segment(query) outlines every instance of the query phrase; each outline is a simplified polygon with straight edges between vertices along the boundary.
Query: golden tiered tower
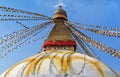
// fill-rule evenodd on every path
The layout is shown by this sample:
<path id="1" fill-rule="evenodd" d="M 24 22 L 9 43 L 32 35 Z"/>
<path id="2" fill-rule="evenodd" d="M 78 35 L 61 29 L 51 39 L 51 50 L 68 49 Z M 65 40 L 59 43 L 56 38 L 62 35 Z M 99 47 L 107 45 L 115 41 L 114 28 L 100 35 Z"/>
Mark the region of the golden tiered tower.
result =
<path id="1" fill-rule="evenodd" d="M 64 21 L 67 21 L 67 14 L 62 8 L 62 6 L 58 6 L 58 10 L 55 11 L 53 19 L 55 24 L 54 28 L 53 29 L 48 37 L 49 38 L 45 41 L 44 45 L 44 49 L 45 51 L 48 50 L 56 50 L 54 49 L 68 50 L 75 51 L 76 47 L 76 43 L 75 42 L 72 38 L 72 36 L 70 30 L 68 30 L 68 29 L 65 25 Z"/>

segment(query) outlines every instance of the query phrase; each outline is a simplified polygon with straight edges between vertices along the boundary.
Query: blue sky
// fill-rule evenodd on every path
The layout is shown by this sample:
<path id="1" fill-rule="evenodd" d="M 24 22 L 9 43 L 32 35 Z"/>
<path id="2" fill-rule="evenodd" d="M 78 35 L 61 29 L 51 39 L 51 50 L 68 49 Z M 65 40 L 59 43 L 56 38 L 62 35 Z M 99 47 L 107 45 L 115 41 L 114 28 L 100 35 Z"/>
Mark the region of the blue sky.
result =
<path id="1" fill-rule="evenodd" d="M 68 15 L 68 19 L 71 21 L 79 22 L 89 24 L 99 25 L 115 27 L 120 27 L 120 0 L 63 0 L 64 6 L 63 8 L 67 11 Z M 53 15 L 53 13 L 56 9 L 55 5 L 56 6 L 58 4 L 58 0 L 0 0 L 0 6 L 13 7 L 17 9 L 25 10 L 35 12 L 46 15 L 50 17 L 54 16 Z M 9 54 L 5 57 L 1 59 L 0 60 L 0 74 L 6 70 L 6 69 L 20 61 L 24 59 L 33 55 L 37 54 L 44 41 L 44 39 L 41 39 L 41 40 L 34 43 L 30 45 L 22 47 Z M 119 60 L 116 58 L 112 57 L 108 54 L 96 49 L 94 50 L 105 64 L 113 69 L 120 74 L 120 60 Z M 0 36 L 10 33 L 14 31 L 18 31 L 19 30 L 24 28 L 18 25 L 20 24 L 16 24 L 15 21 L 9 22 L 8 21 L 4 22 L 0 21 Z M 117 49 L 120 50 L 120 38 L 107 37 L 99 35 L 94 35 L 91 33 L 90 37 L 94 37 L 93 38 L 102 42 L 107 45 Z M 22 21 L 23 24 L 29 27 L 35 26 L 42 22 L 40 21 Z M 4 13 L 0 11 L 0 15 L 2 13 Z M 42 36 L 41 34 L 37 36 Z M 88 34 L 90 34 L 89 32 Z"/>

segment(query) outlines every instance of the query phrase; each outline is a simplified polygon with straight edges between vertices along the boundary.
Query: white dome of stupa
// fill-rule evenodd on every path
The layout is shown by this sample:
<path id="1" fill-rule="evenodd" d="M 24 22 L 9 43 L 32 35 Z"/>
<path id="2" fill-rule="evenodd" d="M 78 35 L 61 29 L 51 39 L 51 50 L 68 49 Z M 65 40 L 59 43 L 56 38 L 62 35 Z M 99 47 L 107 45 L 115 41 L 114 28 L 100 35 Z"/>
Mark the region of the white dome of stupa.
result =
<path id="1" fill-rule="evenodd" d="M 42 52 L 36 55 L 26 59 L 18 63 L 11 67 L 0 76 L 1 77 L 120 77 L 116 72 L 111 69 L 101 62 L 95 59 L 85 55 L 75 52 L 68 51 L 62 50 L 50 50 L 48 51 Z"/>

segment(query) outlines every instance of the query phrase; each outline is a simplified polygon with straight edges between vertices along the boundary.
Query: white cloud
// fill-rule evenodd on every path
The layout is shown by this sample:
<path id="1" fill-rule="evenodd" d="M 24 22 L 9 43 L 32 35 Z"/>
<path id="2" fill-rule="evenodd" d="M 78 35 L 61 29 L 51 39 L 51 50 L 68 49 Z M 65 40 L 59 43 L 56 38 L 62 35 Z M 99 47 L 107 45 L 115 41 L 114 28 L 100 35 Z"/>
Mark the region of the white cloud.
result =
<path id="1" fill-rule="evenodd" d="M 54 6 L 56 7 L 60 6 L 60 5 L 64 7 L 65 7 L 65 5 L 62 0 L 58 0 L 58 4 Z"/>

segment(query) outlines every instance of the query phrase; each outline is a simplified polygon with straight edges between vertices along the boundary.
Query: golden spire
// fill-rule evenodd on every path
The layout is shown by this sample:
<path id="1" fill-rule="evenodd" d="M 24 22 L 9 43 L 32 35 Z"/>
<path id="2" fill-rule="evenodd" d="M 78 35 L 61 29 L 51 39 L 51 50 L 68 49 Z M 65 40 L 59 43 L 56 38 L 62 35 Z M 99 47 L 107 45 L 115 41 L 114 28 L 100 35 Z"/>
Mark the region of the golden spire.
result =
<path id="1" fill-rule="evenodd" d="M 65 21 L 67 21 L 67 14 L 65 10 L 63 10 L 61 4 L 59 7 L 58 5 L 58 9 L 54 12 L 54 17 L 53 18 L 55 25 L 48 37 L 46 41 L 44 42 L 44 46 L 43 44 L 45 50 L 53 50 L 53 49 L 68 50 L 75 51 L 76 47 L 76 43 L 75 42 L 72 38 L 72 36 L 69 29 L 67 27 L 64 22 Z"/>

